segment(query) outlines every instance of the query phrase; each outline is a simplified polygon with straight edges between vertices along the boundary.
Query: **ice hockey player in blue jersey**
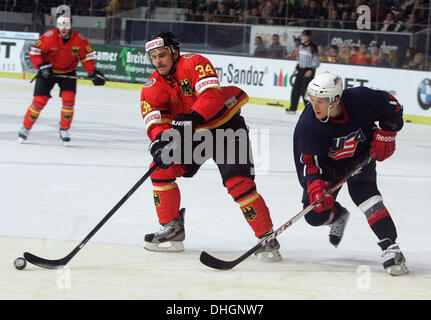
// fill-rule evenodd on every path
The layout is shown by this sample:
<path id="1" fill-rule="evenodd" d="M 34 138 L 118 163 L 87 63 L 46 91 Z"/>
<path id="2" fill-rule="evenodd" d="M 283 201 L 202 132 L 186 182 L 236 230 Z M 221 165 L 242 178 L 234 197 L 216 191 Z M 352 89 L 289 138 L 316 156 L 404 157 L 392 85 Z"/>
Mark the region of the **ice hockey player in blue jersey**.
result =
<path id="1" fill-rule="evenodd" d="M 405 262 L 405 258 L 396 242 L 397 234 L 395 225 L 384 204 L 376 182 L 376 161 L 382 161 L 390 157 L 395 152 L 395 139 L 398 131 L 403 127 L 402 108 L 395 97 L 387 92 L 363 87 L 356 87 L 343 90 L 342 79 L 337 75 L 326 72 L 316 76 L 307 87 L 306 97 L 309 102 L 300 117 L 294 132 L 294 152 L 295 164 L 299 181 L 304 190 L 302 200 L 304 207 L 317 201 L 321 203 L 305 216 L 306 221 L 313 226 L 330 225 L 329 240 L 336 248 L 341 241 L 350 213 L 336 199 L 339 191 L 324 196 L 326 191 L 366 156 L 371 155 L 372 161 L 347 182 L 349 195 L 357 207 L 364 213 L 370 227 L 379 240 L 378 245 L 382 248 L 383 266 L 391 275 L 397 276 L 408 272 Z"/>

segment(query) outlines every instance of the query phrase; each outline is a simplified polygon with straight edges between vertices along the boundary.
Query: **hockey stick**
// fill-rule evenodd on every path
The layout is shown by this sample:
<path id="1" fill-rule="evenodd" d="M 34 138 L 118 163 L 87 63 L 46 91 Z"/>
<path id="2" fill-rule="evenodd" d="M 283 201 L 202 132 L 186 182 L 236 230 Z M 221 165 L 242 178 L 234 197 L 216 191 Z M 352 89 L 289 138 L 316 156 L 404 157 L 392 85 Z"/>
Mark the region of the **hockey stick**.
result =
<path id="1" fill-rule="evenodd" d="M 222 270 L 228 270 L 233 268 L 254 253 L 259 249 L 264 246 L 279 235 L 306 214 L 314 209 L 314 207 L 320 202 L 316 202 L 309 205 L 296 215 L 277 229 L 271 234 L 264 238 L 253 247 L 249 250 L 236 259 L 231 261 L 222 260 L 215 257 L 211 255 L 204 251 L 200 254 L 200 261 L 205 265 L 212 268 Z M 362 161 L 349 173 L 335 185 L 332 188 L 325 192 L 325 194 L 331 194 L 340 188 L 346 181 L 360 172 L 363 167 L 367 165 L 371 161 L 371 157 L 367 156 L 365 160 Z"/>
<path id="2" fill-rule="evenodd" d="M 42 258 L 27 252 L 24 253 L 24 257 L 26 261 L 37 266 L 50 269 L 57 269 L 66 265 L 82 248 L 94 235 L 108 220 L 126 201 L 142 184 L 156 169 L 158 167 L 154 164 L 145 174 L 129 191 L 109 212 L 96 226 L 81 242 L 78 246 L 73 249 L 68 255 L 60 259 L 54 260 L 50 260 Z"/>
<path id="3" fill-rule="evenodd" d="M 82 80 L 94 80 L 95 78 L 84 77 L 76 76 L 64 75 L 56 74 L 51 75 L 56 78 L 73 79 Z M 38 74 L 36 74 L 32 79 L 30 82 L 31 84 L 38 76 Z"/>
<path id="4" fill-rule="evenodd" d="M 58 78 L 70 79 L 85 80 L 94 80 L 95 78 L 86 77 L 78 76 L 65 75 L 57 74 L 53 74 L 53 77 Z"/>

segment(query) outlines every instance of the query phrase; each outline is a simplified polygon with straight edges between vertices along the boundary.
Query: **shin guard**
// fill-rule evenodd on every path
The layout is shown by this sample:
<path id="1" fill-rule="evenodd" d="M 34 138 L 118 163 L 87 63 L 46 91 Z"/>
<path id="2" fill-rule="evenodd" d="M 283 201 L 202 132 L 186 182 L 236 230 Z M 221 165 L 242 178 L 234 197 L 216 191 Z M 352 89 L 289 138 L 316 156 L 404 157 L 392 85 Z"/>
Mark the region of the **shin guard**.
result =
<path id="1" fill-rule="evenodd" d="M 63 105 L 61 111 L 60 129 L 67 130 L 70 128 L 73 118 L 74 113 L 75 97 L 75 92 L 71 91 L 63 91 L 61 94 L 62 101 Z"/>
<path id="2" fill-rule="evenodd" d="M 388 211 L 383 203 L 383 199 L 379 194 L 368 199 L 358 206 L 364 213 L 371 228 L 380 241 L 381 240 L 388 238 L 394 243 L 395 243 L 397 236 L 396 228 L 392 219 Z"/>
<path id="3" fill-rule="evenodd" d="M 169 222 L 174 219 L 179 217 L 180 199 L 181 201 L 180 191 L 177 184 L 173 182 L 165 184 L 155 184 L 153 181 L 153 193 L 154 201 L 160 224 L 164 224 Z"/>
<path id="4" fill-rule="evenodd" d="M 272 229 L 273 225 L 270 216 L 269 210 L 265 203 L 265 202 L 261 195 L 257 192 L 255 182 L 251 179 L 247 177 L 234 177 L 227 180 L 225 183 L 229 193 L 239 205 L 248 223 L 255 233 L 256 237 L 262 236 L 263 235 Z"/>
<path id="5" fill-rule="evenodd" d="M 150 175 L 153 186 L 153 193 L 155 205 L 160 224 L 167 223 L 174 219 L 179 217 L 179 213 L 181 197 L 179 188 L 175 181 L 177 177 L 181 177 L 186 171 L 182 165 L 172 165 L 167 169 L 163 169 L 159 168 Z M 150 164 L 154 166 L 154 163 Z"/>
<path id="6" fill-rule="evenodd" d="M 33 100 L 31 105 L 29 106 L 24 118 L 23 125 L 23 126 L 29 130 L 30 130 L 39 117 L 40 113 L 48 102 L 49 98 L 48 96 L 34 96 Z"/>

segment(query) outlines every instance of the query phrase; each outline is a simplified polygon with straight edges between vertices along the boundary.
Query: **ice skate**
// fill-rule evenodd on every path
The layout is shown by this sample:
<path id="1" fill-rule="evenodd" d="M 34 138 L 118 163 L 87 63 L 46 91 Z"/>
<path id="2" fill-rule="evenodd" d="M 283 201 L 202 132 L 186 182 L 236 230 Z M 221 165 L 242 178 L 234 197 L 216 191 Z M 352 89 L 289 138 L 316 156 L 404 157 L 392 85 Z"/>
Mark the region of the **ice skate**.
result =
<path id="1" fill-rule="evenodd" d="M 329 240 L 331 244 L 337 247 L 341 241 L 344 233 L 345 228 L 349 219 L 350 213 L 348 210 L 343 207 L 339 206 L 341 211 L 339 217 L 334 223 L 330 224 Z"/>
<path id="2" fill-rule="evenodd" d="M 70 136 L 68 130 L 60 129 L 59 131 L 60 139 L 62 140 L 62 144 L 63 146 L 67 146 L 70 142 Z"/>
<path id="3" fill-rule="evenodd" d="M 18 134 L 18 137 L 17 141 L 18 143 L 22 143 L 27 139 L 29 134 L 29 130 L 23 126 L 20 130 Z"/>
<path id="4" fill-rule="evenodd" d="M 282 260 L 282 258 L 279 252 L 280 245 L 277 239 L 275 238 L 272 240 L 264 246 L 255 252 L 255 254 L 259 260 L 266 262 L 278 262 Z M 259 239 L 262 239 L 269 235 L 273 233 L 273 229 L 265 234 L 259 237 Z"/>
<path id="5" fill-rule="evenodd" d="M 383 267 L 387 270 L 390 275 L 395 276 L 403 275 L 408 273 L 409 271 L 405 264 L 406 260 L 397 243 L 393 243 L 389 238 L 381 240 L 378 244 L 382 249 L 383 251 L 382 255 L 383 259 Z"/>
<path id="6" fill-rule="evenodd" d="M 168 252 L 177 252 L 184 251 L 184 247 L 183 242 L 185 238 L 184 217 L 185 210 L 186 209 L 182 208 L 179 213 L 180 214 L 179 218 L 174 219 L 167 223 L 163 224 L 160 230 L 154 233 L 146 234 L 145 237 L 145 243 L 144 248 L 151 251 Z"/>

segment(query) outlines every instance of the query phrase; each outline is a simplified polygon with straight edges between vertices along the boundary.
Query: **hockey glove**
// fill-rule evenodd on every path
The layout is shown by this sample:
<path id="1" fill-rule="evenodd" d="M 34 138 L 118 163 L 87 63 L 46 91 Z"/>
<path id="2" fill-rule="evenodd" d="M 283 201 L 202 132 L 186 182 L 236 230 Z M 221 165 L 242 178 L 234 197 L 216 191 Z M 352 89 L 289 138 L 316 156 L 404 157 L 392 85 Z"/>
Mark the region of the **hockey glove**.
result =
<path id="1" fill-rule="evenodd" d="M 181 137 L 181 139 L 183 142 L 185 138 L 193 139 L 193 134 L 195 130 L 197 125 L 202 124 L 205 122 L 204 118 L 196 111 L 192 110 L 189 114 L 182 113 L 178 114 L 172 122 L 172 129 L 177 130 Z M 192 134 L 189 138 L 188 136 L 190 132 Z"/>
<path id="2" fill-rule="evenodd" d="M 39 63 L 38 68 L 39 68 L 37 77 L 47 79 L 51 78 L 53 71 L 51 63 L 47 62 L 44 62 L 40 64 Z"/>
<path id="3" fill-rule="evenodd" d="M 104 74 L 100 71 L 96 69 L 90 74 L 90 78 L 93 78 L 93 84 L 96 86 L 101 86 L 105 84 L 105 78 Z"/>
<path id="4" fill-rule="evenodd" d="M 170 140 L 161 140 L 162 134 L 163 133 L 159 133 L 154 141 L 150 144 L 149 149 L 150 152 L 153 158 L 154 163 L 160 168 L 165 169 L 169 168 L 172 164 L 172 160 L 170 159 L 166 159 L 167 157 L 165 156 L 171 149 L 170 145 L 169 147 Z"/>
<path id="5" fill-rule="evenodd" d="M 331 187 L 329 183 L 320 179 L 314 181 L 307 184 L 309 185 L 307 186 L 310 203 L 319 203 L 314 207 L 314 211 L 319 213 L 331 209 L 334 205 L 334 197 L 330 194 L 324 195 L 325 192 Z"/>
<path id="6" fill-rule="evenodd" d="M 370 150 L 370 154 L 372 158 L 376 159 L 378 161 L 382 161 L 390 157 L 394 152 L 396 148 L 395 140 L 397 132 L 385 131 L 377 128 L 374 132 L 373 140 L 370 145 L 371 146 Z"/>

